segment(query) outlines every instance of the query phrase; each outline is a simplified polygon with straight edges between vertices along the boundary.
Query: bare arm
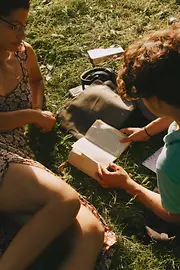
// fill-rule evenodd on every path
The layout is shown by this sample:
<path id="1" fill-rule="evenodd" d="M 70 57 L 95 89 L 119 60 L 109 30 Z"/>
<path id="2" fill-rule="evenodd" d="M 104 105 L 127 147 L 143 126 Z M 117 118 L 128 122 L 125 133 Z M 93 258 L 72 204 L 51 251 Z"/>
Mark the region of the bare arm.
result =
<path id="1" fill-rule="evenodd" d="M 160 194 L 154 192 L 136 183 L 136 182 L 131 179 L 133 181 L 133 185 L 126 189 L 127 193 L 134 196 L 139 201 L 145 206 L 150 209 L 158 216 L 162 219 L 168 222 L 171 222 L 180 223 L 180 214 L 173 214 L 168 212 L 164 209 L 162 205 L 161 198 Z"/>
<path id="2" fill-rule="evenodd" d="M 150 209 L 158 216 L 162 219 L 168 222 L 171 222 L 180 223 L 180 214 L 173 214 L 168 212 L 163 208 L 160 194 L 154 193 L 156 192 L 151 191 L 139 184 L 134 181 L 123 168 L 118 166 L 115 164 L 111 164 L 111 168 L 115 171 L 114 172 L 110 172 L 106 169 L 101 166 L 102 165 L 99 166 L 98 177 L 98 181 L 103 187 L 108 188 L 119 188 L 123 189 L 128 193 L 133 196 L 145 206 Z"/>
<path id="3" fill-rule="evenodd" d="M 29 44 L 26 43 L 28 57 L 27 62 L 27 67 L 29 75 L 29 83 L 31 87 L 32 93 L 32 106 L 35 110 L 37 108 L 42 109 L 44 93 L 44 81 L 38 64 L 36 55 L 35 54 L 32 48 Z"/>
<path id="4" fill-rule="evenodd" d="M 144 128 L 139 128 L 133 127 L 125 128 L 121 129 L 122 132 L 128 135 L 128 137 L 121 140 L 121 142 L 130 142 L 145 141 L 149 139 L 153 136 L 167 129 L 169 126 L 173 121 L 173 119 L 169 117 L 163 117 L 155 120 L 150 123 L 145 127 L 146 128 L 146 132 Z M 147 130 L 148 134 L 146 133 Z M 148 135 L 149 133 L 151 136 Z"/>
<path id="5" fill-rule="evenodd" d="M 55 123 L 55 118 L 51 112 L 45 111 L 41 111 L 43 102 L 44 90 L 44 85 L 43 80 L 37 61 L 37 59 L 32 48 L 29 44 L 26 43 L 28 58 L 27 62 L 27 66 L 29 74 L 29 81 L 32 91 L 32 101 L 33 109 L 20 110 L 16 111 L 8 112 L 0 112 L 0 132 L 12 130 L 16 128 L 21 127 L 27 124 L 34 124 L 40 128 L 45 132 L 49 132 L 53 127 Z M 36 110 L 38 108 L 41 110 Z"/>
<path id="6" fill-rule="evenodd" d="M 27 109 L 26 110 L 22 110 L 7 112 L 0 112 L 0 132 L 12 130 L 16 128 L 21 127 L 27 124 L 30 124 L 37 123 L 39 118 L 39 113 L 37 110 Z"/>
<path id="7" fill-rule="evenodd" d="M 153 135 L 152 136 L 157 134 L 167 129 L 169 126 L 173 121 L 173 119 L 169 117 L 161 117 L 163 118 L 158 118 L 147 125 L 146 128 L 149 134 Z"/>
<path id="8" fill-rule="evenodd" d="M 45 132 L 47 132 L 51 131 L 55 123 L 55 118 L 51 112 L 38 110 L 32 109 L 25 109 L 27 110 L 23 110 L 8 112 L 1 112 L 0 115 L 0 132 L 12 130 L 16 128 L 21 127 L 27 124 L 35 124 L 41 129 Z"/>

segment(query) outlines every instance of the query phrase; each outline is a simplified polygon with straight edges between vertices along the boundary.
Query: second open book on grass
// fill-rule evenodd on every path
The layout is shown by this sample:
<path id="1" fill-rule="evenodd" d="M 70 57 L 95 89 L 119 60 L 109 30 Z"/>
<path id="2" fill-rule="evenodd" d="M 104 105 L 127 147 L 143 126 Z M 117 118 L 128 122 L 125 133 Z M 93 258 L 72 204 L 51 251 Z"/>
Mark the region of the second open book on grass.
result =
<path id="1" fill-rule="evenodd" d="M 72 149 L 69 154 L 68 160 L 71 164 L 91 177 L 96 179 L 96 175 L 98 166 L 98 162 L 102 164 L 106 167 L 122 154 L 123 151 L 128 147 L 130 143 L 121 143 L 120 140 L 127 136 L 121 132 L 113 127 L 107 124 L 100 120 L 96 120 L 96 121 L 89 129 L 83 138 L 79 139 L 78 141 L 73 144 Z"/>

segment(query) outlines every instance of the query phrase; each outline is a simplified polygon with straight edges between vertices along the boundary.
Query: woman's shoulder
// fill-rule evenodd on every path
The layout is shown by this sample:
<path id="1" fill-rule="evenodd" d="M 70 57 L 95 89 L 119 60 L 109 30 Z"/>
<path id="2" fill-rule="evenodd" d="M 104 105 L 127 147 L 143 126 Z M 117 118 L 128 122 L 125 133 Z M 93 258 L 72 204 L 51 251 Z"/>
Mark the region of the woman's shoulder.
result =
<path id="1" fill-rule="evenodd" d="M 28 43 L 24 41 L 23 40 L 23 44 L 25 49 L 27 53 L 27 56 L 29 56 L 33 53 L 33 49 L 31 45 Z"/>
<path id="2" fill-rule="evenodd" d="M 32 46 L 28 43 L 27 42 L 23 42 L 24 44 L 25 49 L 26 47 L 27 61 L 29 63 L 36 61 L 37 61 L 35 53 Z"/>
<path id="3" fill-rule="evenodd" d="M 27 57 L 26 66 L 29 73 L 29 75 L 31 71 L 32 73 L 32 70 L 36 69 L 37 65 L 38 67 L 37 57 L 34 51 L 32 46 L 28 43 L 23 41 L 25 49 L 26 49 L 26 53 Z"/>

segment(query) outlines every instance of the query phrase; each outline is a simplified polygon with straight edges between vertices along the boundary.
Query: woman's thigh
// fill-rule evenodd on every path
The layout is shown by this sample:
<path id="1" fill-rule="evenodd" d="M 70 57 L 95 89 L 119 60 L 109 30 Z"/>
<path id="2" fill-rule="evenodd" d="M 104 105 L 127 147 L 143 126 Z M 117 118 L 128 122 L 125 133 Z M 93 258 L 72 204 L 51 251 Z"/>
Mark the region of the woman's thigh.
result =
<path id="1" fill-rule="evenodd" d="M 57 197 L 58 200 L 62 200 L 62 203 L 69 198 L 77 198 L 78 196 L 74 189 L 64 182 L 61 178 L 50 173 L 40 168 L 22 164 L 10 163 L 9 167 L 2 180 L 2 183 L 0 183 L 0 212 L 17 212 L 32 213 L 36 211 L 46 204 L 47 201 L 53 198 L 54 199 Z"/>

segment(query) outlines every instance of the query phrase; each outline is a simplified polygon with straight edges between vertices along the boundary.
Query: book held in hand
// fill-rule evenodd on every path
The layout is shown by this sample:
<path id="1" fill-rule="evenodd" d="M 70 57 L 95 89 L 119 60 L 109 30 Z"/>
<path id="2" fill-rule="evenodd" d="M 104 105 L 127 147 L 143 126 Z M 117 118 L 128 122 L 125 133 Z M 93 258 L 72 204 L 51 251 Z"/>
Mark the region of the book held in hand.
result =
<path id="1" fill-rule="evenodd" d="M 114 160 L 122 154 L 124 150 L 128 147 L 130 143 L 122 143 L 119 141 L 123 138 L 127 137 L 126 135 L 113 127 L 100 120 L 96 120 L 94 124 L 90 127 L 85 136 L 77 141 L 72 145 L 72 149 L 69 154 L 68 159 L 69 163 L 85 173 L 89 176 L 95 179 L 97 178 L 96 174 L 98 170 L 98 163 L 100 163 L 107 168 Z"/>

